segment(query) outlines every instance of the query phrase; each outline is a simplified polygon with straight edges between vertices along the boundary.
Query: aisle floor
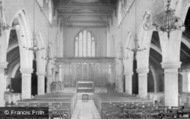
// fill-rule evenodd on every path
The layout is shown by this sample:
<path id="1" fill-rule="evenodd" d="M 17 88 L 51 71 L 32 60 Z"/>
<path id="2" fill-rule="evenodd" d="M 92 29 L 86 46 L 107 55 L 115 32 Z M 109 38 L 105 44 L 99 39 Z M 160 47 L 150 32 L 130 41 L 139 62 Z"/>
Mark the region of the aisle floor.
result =
<path id="1" fill-rule="evenodd" d="M 71 119 L 101 119 L 100 115 L 95 105 L 93 100 L 89 100 L 88 102 L 84 102 L 80 100 L 78 100 L 75 108 Z"/>

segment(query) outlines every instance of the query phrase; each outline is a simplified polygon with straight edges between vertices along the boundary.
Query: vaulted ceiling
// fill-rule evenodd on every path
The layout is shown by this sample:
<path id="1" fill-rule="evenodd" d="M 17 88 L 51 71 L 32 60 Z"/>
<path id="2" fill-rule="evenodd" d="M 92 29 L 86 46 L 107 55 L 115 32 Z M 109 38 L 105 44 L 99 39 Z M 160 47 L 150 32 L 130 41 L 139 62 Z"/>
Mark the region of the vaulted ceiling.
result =
<path id="1" fill-rule="evenodd" d="M 55 9 L 57 10 L 59 19 L 60 19 L 62 26 L 78 26 L 89 27 L 87 26 L 94 27 L 104 27 L 109 25 L 109 20 L 111 19 L 113 12 L 115 9 L 117 0 L 54 0 Z"/>

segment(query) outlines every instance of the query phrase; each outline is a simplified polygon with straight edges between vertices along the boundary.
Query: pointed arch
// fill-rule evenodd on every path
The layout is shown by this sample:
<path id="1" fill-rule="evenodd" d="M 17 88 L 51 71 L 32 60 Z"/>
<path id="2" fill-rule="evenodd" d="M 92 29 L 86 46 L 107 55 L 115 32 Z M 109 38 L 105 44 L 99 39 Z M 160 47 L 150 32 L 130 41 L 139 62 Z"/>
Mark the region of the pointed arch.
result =
<path id="1" fill-rule="evenodd" d="M 78 34 L 76 36 L 74 41 L 74 45 L 75 49 L 74 47 L 75 50 L 74 51 L 75 57 L 95 57 L 96 53 L 96 42 L 94 34 L 90 31 L 86 29 L 81 29 L 83 30 L 80 30 Z"/>
<path id="2" fill-rule="evenodd" d="M 28 22 L 26 16 L 25 11 L 22 9 L 18 11 L 13 18 L 11 25 L 13 25 L 17 24 L 18 26 L 15 30 L 18 38 L 18 42 L 20 55 L 21 59 L 20 57 L 20 68 L 23 69 L 32 69 L 32 63 L 33 55 L 31 51 L 24 50 L 23 47 L 23 46 L 28 47 L 30 47 L 31 39 L 31 30 L 30 30 Z M 10 31 L 11 29 L 5 32 L 7 32 L 7 34 L 6 34 L 8 39 L 6 39 L 6 51 L 8 50 L 9 39 L 10 35 Z M 5 57 L 7 52 L 4 53 Z"/>

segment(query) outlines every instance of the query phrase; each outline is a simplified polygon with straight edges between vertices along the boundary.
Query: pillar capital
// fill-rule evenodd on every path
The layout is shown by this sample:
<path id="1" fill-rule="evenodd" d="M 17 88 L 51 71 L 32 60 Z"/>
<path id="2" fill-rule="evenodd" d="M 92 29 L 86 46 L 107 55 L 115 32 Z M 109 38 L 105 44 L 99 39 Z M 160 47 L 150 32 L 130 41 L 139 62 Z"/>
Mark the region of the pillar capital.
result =
<path id="1" fill-rule="evenodd" d="M 140 74 L 146 74 L 150 71 L 149 70 L 148 68 L 143 68 L 139 69 L 136 69 L 137 73 Z"/>
<path id="2" fill-rule="evenodd" d="M 181 62 L 163 62 L 162 63 L 161 62 L 162 68 L 167 69 L 180 68 L 181 64 Z"/>
<path id="3" fill-rule="evenodd" d="M 21 71 L 20 72 L 23 74 L 31 74 L 33 71 L 33 69 L 28 69 L 30 68 L 26 69 L 28 68 L 23 68 L 19 70 Z"/>
<path id="4" fill-rule="evenodd" d="M 178 68 L 180 68 L 181 64 L 181 62 L 167 62 L 165 63 L 166 62 L 162 63 L 161 64 L 163 69 L 164 67 L 164 72 L 167 73 L 165 72 L 172 73 L 178 73 Z"/>

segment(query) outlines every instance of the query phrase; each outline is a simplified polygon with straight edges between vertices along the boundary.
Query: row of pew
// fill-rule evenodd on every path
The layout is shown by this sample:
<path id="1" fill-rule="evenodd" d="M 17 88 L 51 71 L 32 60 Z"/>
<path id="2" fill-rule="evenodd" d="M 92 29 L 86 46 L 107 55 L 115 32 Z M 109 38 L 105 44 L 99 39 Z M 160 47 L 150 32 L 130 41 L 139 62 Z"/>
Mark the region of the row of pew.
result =
<path id="1" fill-rule="evenodd" d="M 46 102 L 42 103 L 43 102 L 35 103 L 31 102 L 29 103 L 18 103 L 17 105 L 13 105 L 13 107 L 40 107 L 38 108 L 44 107 L 48 107 L 49 113 L 49 117 L 53 119 L 53 118 L 57 118 L 70 119 L 71 117 L 71 111 L 72 113 L 71 108 L 71 103 L 59 103 L 61 102 L 57 103 L 51 103 L 51 104 Z"/>
<path id="2" fill-rule="evenodd" d="M 65 93 L 49 93 L 44 95 L 36 96 L 32 99 L 26 99 L 18 101 L 17 102 L 15 105 L 11 105 L 11 106 L 16 107 L 48 107 L 49 113 L 49 118 L 53 119 L 58 118 L 67 119 L 71 119 L 71 116 L 75 106 L 76 102 L 76 98 L 75 94 Z"/>
<path id="3" fill-rule="evenodd" d="M 113 103 L 104 103 L 102 104 L 101 115 L 102 119 L 190 119 L 190 110 L 189 108 L 179 107 L 172 107 L 170 108 L 166 106 L 160 106 L 145 104 L 147 103 L 141 104 L 135 104 L 131 103 L 125 104 L 117 103 L 119 104 Z"/>
<path id="4" fill-rule="evenodd" d="M 142 99 L 135 96 L 123 94 L 95 94 L 94 98 L 95 104 L 100 114 L 102 119 L 190 119 L 190 109 L 181 106 L 179 107 L 172 107 L 170 108 L 166 106 L 156 104 L 152 101 L 147 99 Z"/>
<path id="5" fill-rule="evenodd" d="M 129 95 L 122 93 L 95 93 L 94 96 L 94 101 L 96 106 L 100 113 L 102 106 L 102 104 L 105 103 L 117 103 L 121 104 L 134 103 L 151 103 L 151 104 L 153 103 L 152 100 L 144 99 L 137 97 L 134 95 Z"/>

